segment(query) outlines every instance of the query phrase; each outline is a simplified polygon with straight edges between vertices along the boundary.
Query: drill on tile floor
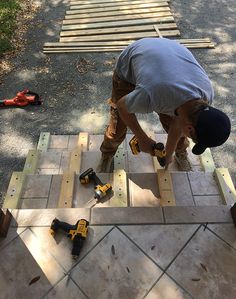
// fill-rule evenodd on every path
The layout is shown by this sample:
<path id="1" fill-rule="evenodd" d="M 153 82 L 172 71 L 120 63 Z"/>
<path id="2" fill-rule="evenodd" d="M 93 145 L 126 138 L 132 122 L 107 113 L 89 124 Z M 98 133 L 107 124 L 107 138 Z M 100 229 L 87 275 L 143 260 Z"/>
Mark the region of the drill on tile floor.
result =
<path id="1" fill-rule="evenodd" d="M 63 222 L 55 218 L 52 222 L 50 229 L 50 232 L 54 237 L 57 232 L 60 229 L 66 232 L 68 237 L 73 241 L 72 255 L 76 257 L 77 256 L 79 256 L 82 247 L 85 239 L 86 239 L 88 231 L 88 227 L 89 223 L 87 220 L 83 219 L 78 220 L 76 224 L 75 225 L 71 225 L 65 222 Z"/>

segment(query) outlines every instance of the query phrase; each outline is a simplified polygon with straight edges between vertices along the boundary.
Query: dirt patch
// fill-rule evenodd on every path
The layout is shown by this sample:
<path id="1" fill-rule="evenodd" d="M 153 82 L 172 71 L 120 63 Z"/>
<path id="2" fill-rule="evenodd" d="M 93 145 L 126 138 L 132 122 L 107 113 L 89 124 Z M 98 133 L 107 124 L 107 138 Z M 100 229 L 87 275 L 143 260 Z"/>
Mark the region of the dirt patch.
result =
<path id="1" fill-rule="evenodd" d="M 16 28 L 11 40 L 12 46 L 13 44 L 13 49 L 10 51 L 5 52 L 0 58 L 0 84 L 2 81 L 2 79 L 4 75 L 5 75 L 14 69 L 14 65 L 12 64 L 11 59 L 25 48 L 26 42 L 26 38 L 25 40 L 24 35 L 30 27 L 31 25 L 32 27 L 32 22 L 31 22 L 41 5 L 39 2 L 31 0 L 22 0 L 18 2 L 21 8 L 21 9 L 17 15 L 16 22 Z"/>

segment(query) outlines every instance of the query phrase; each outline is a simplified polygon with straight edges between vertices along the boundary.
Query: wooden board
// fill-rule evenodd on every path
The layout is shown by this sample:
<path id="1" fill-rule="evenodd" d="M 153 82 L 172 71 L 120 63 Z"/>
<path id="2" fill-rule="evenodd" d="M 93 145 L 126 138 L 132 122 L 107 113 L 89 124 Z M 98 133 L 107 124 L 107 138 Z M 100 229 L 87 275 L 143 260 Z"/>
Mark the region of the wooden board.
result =
<path id="1" fill-rule="evenodd" d="M 118 148 L 114 157 L 114 170 L 123 169 L 125 169 L 125 151 L 123 146 L 123 142 Z"/>
<path id="2" fill-rule="evenodd" d="M 68 170 L 63 173 L 63 174 L 61 186 L 60 197 L 59 196 L 58 208 L 71 208 L 73 199 L 74 188 L 75 172 Z"/>
<path id="3" fill-rule="evenodd" d="M 168 11 L 165 12 L 149 13 L 144 13 L 128 15 L 122 14 L 124 15 L 110 16 L 105 16 L 94 18 L 96 17 L 90 18 L 75 19 L 69 20 L 64 20 L 63 22 L 63 26 L 71 25 L 76 24 L 89 24 L 94 23 L 109 22 L 113 22 L 115 18 L 116 21 L 133 20 L 141 19 L 154 18 L 159 18 L 171 16 L 173 15 Z"/>
<path id="4" fill-rule="evenodd" d="M 118 169 L 113 171 L 113 189 L 114 195 L 111 200 L 111 204 L 112 206 L 116 206 L 123 207 L 128 206 L 128 199 L 127 180 L 127 176 L 125 171 L 123 170 L 125 169 Z"/>
<path id="5" fill-rule="evenodd" d="M 227 168 L 216 168 L 214 173 L 215 175 L 216 180 L 218 184 L 221 195 L 226 205 L 232 205 L 236 203 L 236 191 L 233 183 L 231 177 Z"/>
<path id="6" fill-rule="evenodd" d="M 143 9 L 152 8 L 157 7 L 155 8 L 162 7 L 168 7 L 168 3 L 167 2 L 164 2 L 160 3 L 153 3 L 137 4 L 124 5 L 107 7 L 99 8 L 84 9 L 80 8 L 79 10 L 70 10 L 66 12 L 66 17 L 72 16 L 75 14 L 82 14 L 87 13 L 85 14 L 92 13 L 102 13 L 112 11 L 116 11 L 116 12 L 120 11 L 136 9 Z"/>
<path id="7" fill-rule="evenodd" d="M 79 173 L 81 168 L 81 164 L 82 152 L 88 150 L 88 145 L 89 141 L 88 134 L 89 133 L 83 132 L 79 134 L 77 143 L 77 147 L 72 150 L 70 155 L 69 170 L 73 172 Z"/>
<path id="8" fill-rule="evenodd" d="M 25 181 L 25 176 L 24 172 L 13 172 L 8 188 L 6 196 L 4 200 L 3 208 L 15 209 L 20 208 L 21 203 L 20 201 L 23 188 L 23 185 Z"/>
<path id="9" fill-rule="evenodd" d="M 131 3 L 134 4 L 140 4 L 140 7 L 145 7 L 145 3 L 142 3 L 144 2 L 139 0 L 137 1 L 131 1 L 133 2 L 127 1 L 119 2 L 115 2 L 111 1 L 106 3 L 92 3 L 88 4 L 72 5 L 70 6 L 70 10 L 88 9 L 88 10 L 92 8 L 97 8 L 114 7 L 118 7 L 122 5 L 130 5 Z M 161 1 L 158 3 L 164 2 L 166 3 L 167 1 L 163 0 L 165 1 Z M 148 3 L 151 3 L 155 1 L 152 1 Z"/>
<path id="10" fill-rule="evenodd" d="M 53 47 L 60 48 L 58 47 L 67 48 L 72 48 L 81 47 L 86 46 L 84 47 L 103 46 L 126 46 L 135 40 L 126 41 L 124 40 L 125 41 L 121 41 L 101 42 L 78 42 L 62 43 L 58 42 L 50 43 L 45 43 L 44 46 L 46 48 L 55 48 Z M 208 39 L 197 40 L 191 39 L 179 39 L 175 41 L 182 43 L 181 44 L 189 43 L 190 44 L 196 44 L 208 43 L 212 42 Z"/>
<path id="11" fill-rule="evenodd" d="M 140 39 L 144 37 L 157 37 L 157 33 L 154 31 L 150 31 L 146 32 L 135 32 L 131 33 L 115 34 L 108 34 L 92 36 L 66 37 L 62 37 L 60 38 L 60 42 L 82 42 L 89 41 L 87 42 L 96 41 L 110 41 L 127 40 L 131 40 Z M 171 30 L 169 31 L 162 31 L 162 36 L 169 37 L 179 36 L 180 34 L 179 30 Z"/>
<path id="12" fill-rule="evenodd" d="M 60 34 L 61 37 L 70 36 L 80 36 L 87 35 L 85 36 L 92 35 L 107 34 L 111 34 L 111 29 L 109 28 L 104 28 L 100 29 L 92 29 L 82 30 L 66 31 L 62 31 Z M 121 33 L 125 33 L 138 32 L 152 31 L 154 25 L 150 24 L 151 25 L 137 25 L 133 26 L 121 27 L 113 28 L 112 30 L 113 34 Z M 177 25 L 174 23 L 166 23 L 162 24 L 158 25 L 159 30 L 166 30 L 177 29 Z M 52 43 L 45 43 L 48 44 L 54 44 Z"/>
<path id="13" fill-rule="evenodd" d="M 110 0 L 74 0 L 70 1 L 70 3 L 71 6 L 76 5 L 81 5 L 92 4 L 94 5 L 99 3 L 103 4 L 104 3 L 111 3 L 111 2 Z M 134 3 L 139 2 L 144 3 L 139 0 L 134 0 L 130 1 L 124 0 L 113 0 L 112 3 L 121 3 L 125 2 Z M 155 2 L 160 3 L 164 2 L 168 2 L 171 0 L 147 0 L 146 3 L 150 3 Z"/>
<path id="14" fill-rule="evenodd" d="M 215 169 L 215 165 L 211 152 L 209 148 L 207 148 L 201 156 L 200 154 L 200 158 L 201 164 L 205 172 L 213 172 Z"/>
<path id="15" fill-rule="evenodd" d="M 76 19 L 80 20 L 81 19 L 86 18 L 86 19 L 110 17 L 113 16 L 113 17 L 120 16 L 133 15 L 149 13 L 157 13 L 170 12 L 170 8 L 168 7 L 162 7 L 161 8 L 157 8 L 137 9 L 132 9 L 120 11 L 100 12 L 89 13 L 81 14 L 77 14 L 73 15 L 65 16 L 65 21 L 64 19 L 63 24 L 71 24 L 66 22 Z"/>
<path id="16" fill-rule="evenodd" d="M 39 141 L 37 147 L 37 149 L 44 152 L 45 150 L 46 152 L 49 146 L 50 140 L 50 133 L 46 132 L 41 132 L 40 135 Z"/>
<path id="17" fill-rule="evenodd" d="M 45 53 L 78 53 L 97 52 L 104 52 L 108 51 L 115 52 L 120 52 L 126 48 L 124 47 L 78 47 L 76 48 L 68 48 L 64 49 L 58 48 L 46 48 L 42 51 Z M 181 43 L 188 48 L 212 48 L 215 46 L 208 43 L 202 44 L 187 44 Z"/>
<path id="18" fill-rule="evenodd" d="M 171 176 L 168 170 L 160 169 L 158 169 L 157 172 L 157 180 L 159 188 L 161 200 L 160 201 L 161 206 L 174 206 L 176 205 L 175 201 L 175 197 L 173 189 L 172 181 Z"/>
<path id="19" fill-rule="evenodd" d="M 163 23 L 167 23 L 174 22 L 174 18 L 171 16 L 166 16 L 168 17 L 154 18 L 143 19 L 125 20 L 109 22 L 93 23 L 89 24 L 73 25 L 66 25 L 62 26 L 62 30 L 74 30 L 83 29 L 108 28 L 128 26 L 137 25 L 153 24 L 163 22 Z"/>
<path id="20" fill-rule="evenodd" d="M 40 154 L 40 151 L 38 150 L 29 150 L 27 155 L 26 160 L 23 171 L 26 174 L 35 174 L 36 172 L 37 167 Z"/>

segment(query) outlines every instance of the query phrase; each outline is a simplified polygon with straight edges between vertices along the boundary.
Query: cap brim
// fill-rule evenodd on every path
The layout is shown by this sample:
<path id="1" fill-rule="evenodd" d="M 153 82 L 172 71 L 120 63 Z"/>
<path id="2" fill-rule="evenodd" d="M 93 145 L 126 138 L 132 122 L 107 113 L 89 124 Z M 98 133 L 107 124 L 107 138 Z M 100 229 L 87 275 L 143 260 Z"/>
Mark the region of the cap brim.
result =
<path id="1" fill-rule="evenodd" d="M 194 147 L 192 149 L 192 153 L 196 155 L 200 155 L 205 151 L 207 147 L 204 145 L 197 143 L 199 144 L 194 145 Z"/>

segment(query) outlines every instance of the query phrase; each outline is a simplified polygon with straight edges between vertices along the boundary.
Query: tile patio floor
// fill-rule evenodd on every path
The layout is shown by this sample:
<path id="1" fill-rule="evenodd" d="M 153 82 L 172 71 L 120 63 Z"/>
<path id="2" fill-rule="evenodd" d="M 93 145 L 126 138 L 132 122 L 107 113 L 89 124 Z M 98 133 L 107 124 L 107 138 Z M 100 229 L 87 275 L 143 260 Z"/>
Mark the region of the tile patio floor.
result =
<path id="1" fill-rule="evenodd" d="M 0 299 L 57 298 L 64 299 L 122 299 L 183 299 L 187 298 L 206 299 L 236 299 L 236 230 L 232 224 L 220 224 L 205 225 L 197 224 L 151 225 L 90 225 L 88 237 L 85 242 L 81 254 L 77 260 L 73 260 L 71 254 L 71 241 L 62 234 L 58 234 L 55 239 L 49 234 L 49 226 L 11 227 L 6 239 L 0 239 Z"/>

